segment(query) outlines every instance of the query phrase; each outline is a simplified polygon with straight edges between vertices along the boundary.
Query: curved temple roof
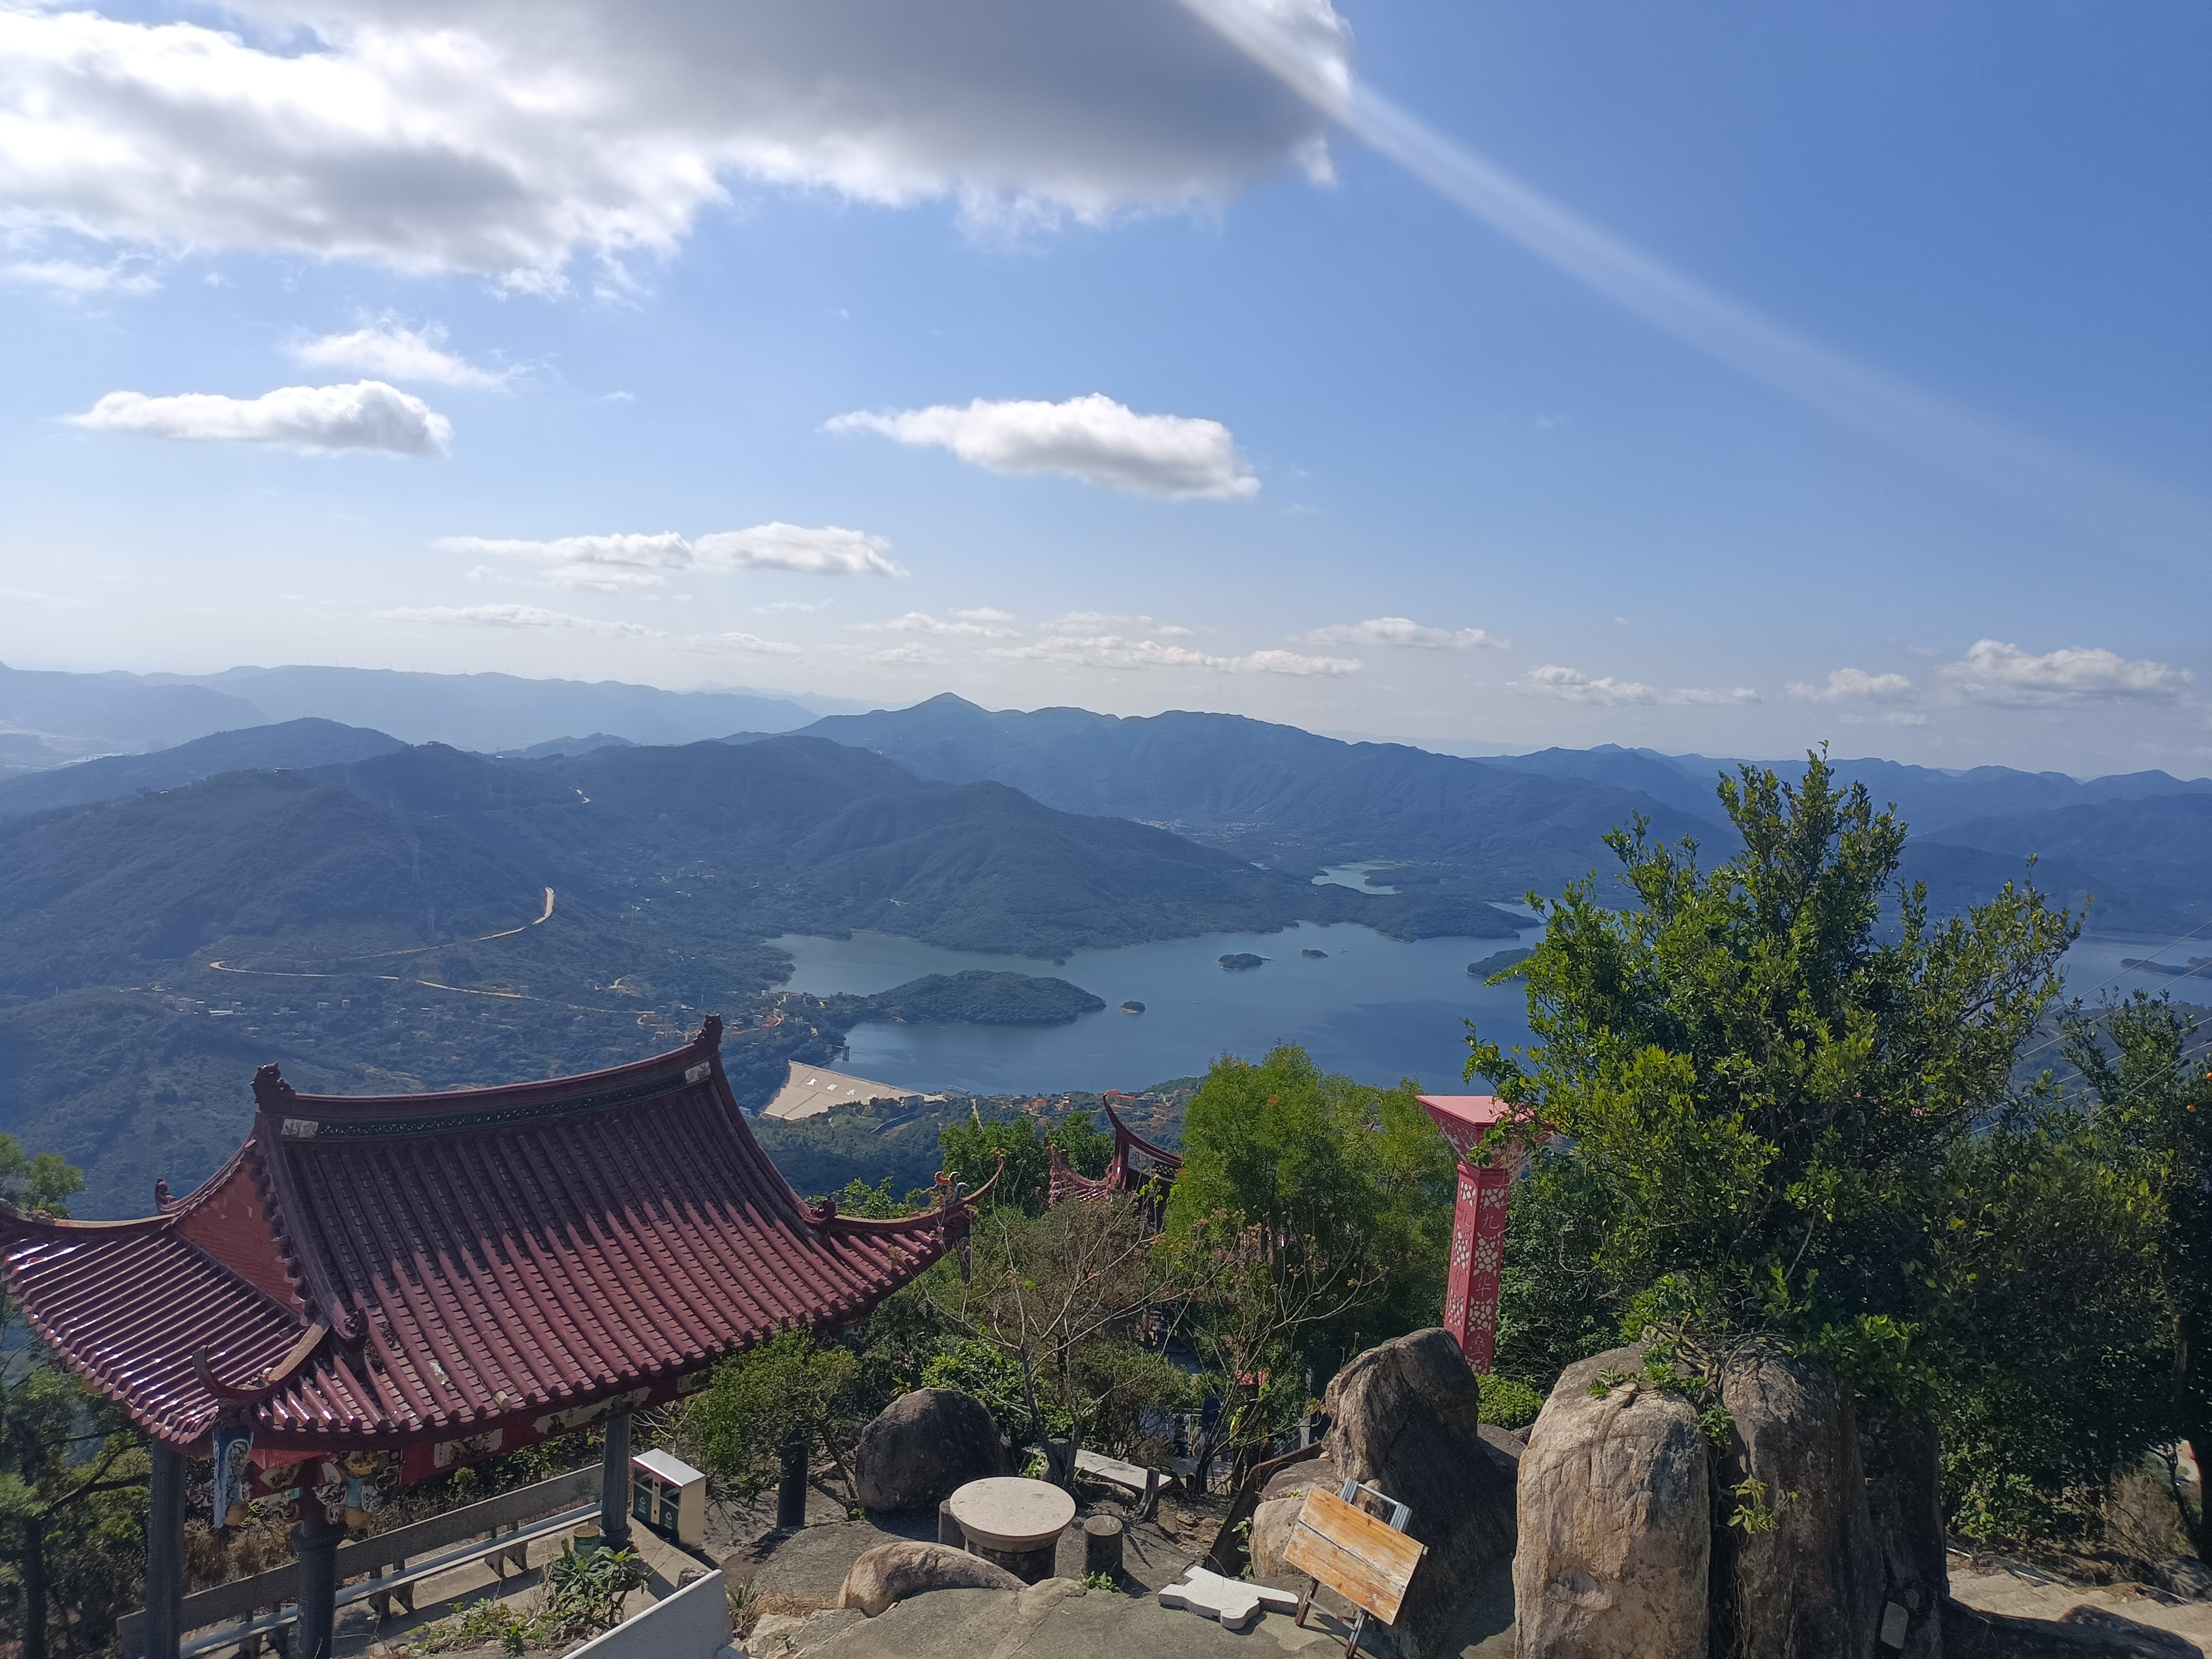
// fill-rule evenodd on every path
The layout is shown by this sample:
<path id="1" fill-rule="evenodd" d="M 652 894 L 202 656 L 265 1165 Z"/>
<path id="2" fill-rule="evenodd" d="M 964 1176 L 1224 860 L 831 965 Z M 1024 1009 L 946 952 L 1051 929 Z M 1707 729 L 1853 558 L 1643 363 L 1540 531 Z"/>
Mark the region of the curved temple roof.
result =
<path id="1" fill-rule="evenodd" d="M 403 1448 L 533 1425 L 635 1394 L 635 1403 L 674 1392 L 679 1380 L 793 1325 L 826 1329 L 856 1319 L 964 1237 L 970 1215 L 963 1203 L 892 1221 L 851 1219 L 802 1202 L 752 1138 L 720 1064 L 720 1020 L 711 1018 L 690 1045 L 652 1059 L 584 1076 L 488 1089 L 368 1098 L 300 1096 L 269 1066 L 256 1075 L 253 1133 L 231 1161 L 191 1194 L 138 1221 L 81 1224 L 0 1210 L 0 1264 L 39 1334 L 152 1435 L 183 1450 L 202 1448 L 218 1416 L 252 1427 L 257 1450 Z"/>
<path id="2" fill-rule="evenodd" d="M 1180 1156 L 1139 1136 L 1123 1123 L 1109 1097 L 1102 1101 L 1112 1129 L 1115 1151 L 1102 1177 L 1090 1179 L 1074 1170 L 1058 1144 L 1048 1145 L 1048 1205 L 1056 1206 L 1068 1198 L 1095 1199 L 1112 1194 L 1142 1192 L 1158 1173 L 1170 1185 L 1183 1164 Z"/>

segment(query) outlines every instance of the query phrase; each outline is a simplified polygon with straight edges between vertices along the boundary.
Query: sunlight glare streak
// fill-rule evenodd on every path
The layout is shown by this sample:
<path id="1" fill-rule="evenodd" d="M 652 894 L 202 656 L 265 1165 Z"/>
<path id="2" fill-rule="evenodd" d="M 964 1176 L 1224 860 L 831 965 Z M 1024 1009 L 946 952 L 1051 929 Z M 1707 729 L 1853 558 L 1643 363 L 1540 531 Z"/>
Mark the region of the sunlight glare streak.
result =
<path id="1" fill-rule="evenodd" d="M 1524 247 L 1616 302 L 1774 389 L 1894 449 L 2006 497 L 2110 531 L 2117 509 L 2133 520 L 2133 533 L 2179 532 L 2196 538 L 2212 532 L 2212 503 L 2143 479 L 1940 398 L 1858 362 L 1665 265 L 1566 210 L 1393 104 L 1351 74 L 1341 54 L 1316 55 L 1278 18 L 1281 0 L 1182 0 L 1185 6 L 1333 120 Z"/>

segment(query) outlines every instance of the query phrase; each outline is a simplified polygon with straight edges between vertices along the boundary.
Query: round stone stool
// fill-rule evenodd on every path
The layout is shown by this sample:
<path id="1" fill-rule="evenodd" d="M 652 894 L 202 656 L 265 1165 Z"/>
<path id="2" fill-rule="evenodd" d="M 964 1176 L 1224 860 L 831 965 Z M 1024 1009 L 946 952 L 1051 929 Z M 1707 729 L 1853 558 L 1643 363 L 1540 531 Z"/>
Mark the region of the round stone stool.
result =
<path id="1" fill-rule="evenodd" d="M 1026 1583 L 1036 1583 L 1054 1574 L 1058 1539 L 1075 1516 L 1075 1504 L 1071 1495 L 1049 1483 L 1018 1478 L 995 1478 L 970 1482 L 954 1492 L 945 1509 L 965 1535 L 969 1551 L 1012 1572 Z"/>

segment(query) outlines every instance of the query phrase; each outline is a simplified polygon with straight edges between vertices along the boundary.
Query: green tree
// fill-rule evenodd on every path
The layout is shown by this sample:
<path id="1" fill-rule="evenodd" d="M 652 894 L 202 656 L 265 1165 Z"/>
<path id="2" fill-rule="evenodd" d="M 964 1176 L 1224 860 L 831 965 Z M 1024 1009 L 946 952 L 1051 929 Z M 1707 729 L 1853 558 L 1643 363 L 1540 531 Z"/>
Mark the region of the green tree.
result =
<path id="1" fill-rule="evenodd" d="M 1623 1312 L 1616 1285 L 1601 1278 L 1593 1264 L 1598 1253 L 1598 1202 L 1588 1170 L 1564 1151 L 1544 1147 L 1530 1158 L 1526 1175 L 1511 1189 L 1500 1276 L 1498 1336 L 1493 1358 L 1494 1374 L 1522 1381 L 1545 1395 L 1566 1365 L 1619 1345 Z"/>
<path id="2" fill-rule="evenodd" d="M 1522 1117 L 1552 1130 L 1590 1224 L 1586 1242 L 1595 1290 L 1639 1325 L 1707 1335 L 1767 1333 L 1837 1362 L 1868 1388 L 1897 1387 L 1924 1357 L 1948 1161 L 1979 1121 L 2008 1101 L 2013 1060 L 2058 986 L 2057 963 L 2077 929 L 2031 888 L 2011 885 L 1963 917 L 1932 920 L 1923 888 L 1895 880 L 1905 832 L 1892 811 L 1875 812 L 1863 786 L 1840 789 L 1818 752 L 1794 785 L 1749 765 L 1718 791 L 1744 848 L 1709 871 L 1699 868 L 1695 842 L 1655 842 L 1644 819 L 1609 836 L 1631 902 L 1618 908 L 1592 878 L 1536 906 L 1549 926 L 1524 965 L 1534 1047 L 1512 1054 L 1470 1030 L 1469 1076 L 1486 1075 Z"/>
<path id="3" fill-rule="evenodd" d="M 12 1134 L 0 1133 L 0 1199 L 19 1209 L 65 1218 L 69 1214 L 65 1200 L 85 1188 L 82 1170 L 65 1163 L 57 1153 L 27 1154 Z"/>
<path id="4" fill-rule="evenodd" d="M 13 1297 L 0 1297 L 0 1561 L 6 1564 L 19 1615 L 22 1659 L 45 1659 L 57 1624 L 67 1650 L 104 1643 L 120 1595 L 143 1573 L 143 1505 L 122 1498 L 146 1485 L 149 1466 L 144 1438 L 112 1403 L 82 1383 L 27 1328 Z M 66 1217 L 65 1200 L 84 1188 L 81 1172 L 51 1152 L 28 1156 L 13 1137 L 0 1133 L 0 1197 L 20 1209 Z"/>
<path id="5" fill-rule="evenodd" d="M 972 1191 L 978 1190 L 997 1173 L 1003 1155 L 1005 1175 L 985 1206 L 1012 1206 L 1032 1216 L 1043 1212 L 1049 1187 L 1049 1147 L 1059 1146 L 1078 1172 L 1095 1178 L 1103 1174 L 1111 1154 L 1112 1137 L 1097 1128 L 1090 1114 L 1078 1113 L 1062 1121 L 1041 1137 L 1033 1121 L 1023 1115 L 947 1123 L 939 1132 L 945 1170 Z"/>
<path id="6" fill-rule="evenodd" d="M 2140 993 L 2125 1001 L 2106 1004 L 2098 1019 L 2075 1004 L 2064 1024 L 2066 1056 L 2078 1067 L 2096 1104 L 2096 1123 L 2156 1184 L 2161 1226 L 2156 1255 L 2166 1331 L 2159 1346 L 2167 1358 L 2167 1375 L 2160 1389 L 2167 1433 L 2192 1442 L 2201 1462 L 2212 1448 L 2212 1054 L 2198 1034 L 2193 1014 Z M 2212 1560 L 2212 1534 L 2202 1495 L 2191 1501 L 2174 1477 L 2174 1492 L 2198 1557 Z"/>
<path id="7" fill-rule="evenodd" d="M 2124 1141 L 2116 1116 L 2045 1086 L 1954 1149 L 1932 1257 L 1928 1350 L 1935 1417 L 1942 1434 L 1947 1508 L 1957 1531 L 1989 1542 L 2094 1528 L 2112 1476 L 2137 1463 L 2170 1423 L 2174 1343 L 2162 1276 L 2167 1208 L 2161 1189 L 2162 1158 Z"/>
<path id="8" fill-rule="evenodd" d="M 1182 1149 L 1185 1161 L 1166 1209 L 1166 1236 L 1189 1263 L 1191 1331 L 1206 1362 L 1226 1380 L 1230 1401 L 1215 1438 L 1243 1455 L 1304 1409 L 1306 1368 L 1325 1376 L 1356 1345 L 1433 1322 L 1442 1301 L 1456 1159 L 1407 1083 L 1386 1091 L 1322 1072 L 1301 1048 L 1281 1046 L 1256 1066 L 1229 1056 L 1215 1063 L 1188 1109 Z"/>
<path id="9" fill-rule="evenodd" d="M 840 1346 L 818 1345 L 809 1333 L 793 1328 L 717 1366 L 710 1385 L 685 1411 L 681 1433 L 687 1449 L 696 1449 L 709 1471 L 742 1497 L 753 1498 L 781 1480 L 788 1455 L 820 1449 L 836 1468 L 845 1486 L 848 1503 L 857 1502 L 857 1483 L 851 1455 L 860 1425 L 853 1393 L 860 1364 L 854 1353 Z"/>
<path id="10" fill-rule="evenodd" d="M 965 1279 L 938 1265 L 923 1282 L 939 1321 L 955 1336 L 986 1345 L 1010 1364 L 1018 1382 L 1022 1439 L 1042 1442 L 1050 1479 L 1068 1485 L 1079 1449 L 1117 1432 L 1164 1393 L 1180 1400 L 1182 1381 L 1139 1341 L 1156 1327 L 1163 1310 L 1188 1294 L 1172 1253 L 1161 1248 L 1133 1199 L 1118 1196 L 1064 1204 L 1030 1217 L 1010 1203 L 986 1212 L 973 1230 L 973 1273 Z M 1005 1370 L 993 1368 L 1000 1412 L 1011 1387 Z M 966 1369 L 981 1370 L 972 1354 L 963 1362 Z"/>

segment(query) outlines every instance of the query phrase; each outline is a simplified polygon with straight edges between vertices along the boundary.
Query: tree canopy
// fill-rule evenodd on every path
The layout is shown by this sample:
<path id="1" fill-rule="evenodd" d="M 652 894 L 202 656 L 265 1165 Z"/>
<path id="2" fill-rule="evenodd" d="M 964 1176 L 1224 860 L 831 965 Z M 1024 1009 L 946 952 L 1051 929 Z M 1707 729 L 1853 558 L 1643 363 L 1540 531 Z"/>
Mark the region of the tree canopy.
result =
<path id="1" fill-rule="evenodd" d="M 1838 1361 L 1868 1384 L 1903 1365 L 1928 1327 L 1947 1161 L 1972 1129 L 2009 1098 L 2014 1060 L 2060 985 L 2057 963 L 2078 930 L 2030 886 L 2012 884 L 1963 916 L 1932 919 L 1923 888 L 1895 881 L 1905 832 L 1893 811 L 1875 811 L 1863 785 L 1839 788 L 1818 752 L 1794 784 L 1751 765 L 1719 788 L 1743 850 L 1705 871 L 1694 842 L 1655 842 L 1642 819 L 1607 836 L 1632 902 L 1622 907 L 1592 877 L 1536 905 L 1548 928 L 1523 967 L 1534 1046 L 1516 1054 L 1470 1030 L 1469 1076 L 1486 1075 L 1524 1120 L 1557 1138 L 1542 1177 L 1572 1188 L 1596 1284 L 1637 1322 L 1713 1332 L 1771 1331 Z"/>

